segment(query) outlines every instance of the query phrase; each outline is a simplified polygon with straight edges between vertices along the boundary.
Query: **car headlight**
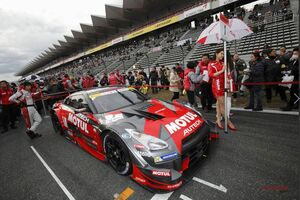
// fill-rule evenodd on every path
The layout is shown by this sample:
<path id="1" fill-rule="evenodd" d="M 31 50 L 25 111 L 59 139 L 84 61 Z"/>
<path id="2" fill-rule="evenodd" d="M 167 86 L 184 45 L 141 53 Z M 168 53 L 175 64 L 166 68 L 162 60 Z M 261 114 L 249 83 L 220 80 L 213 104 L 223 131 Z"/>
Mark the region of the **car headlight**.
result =
<path id="1" fill-rule="evenodd" d="M 142 133 L 139 132 L 133 129 L 125 129 L 126 132 L 130 134 L 132 138 L 133 138 L 139 142 L 143 145 L 148 149 L 152 151 L 155 151 L 164 149 L 168 148 L 168 143 L 158 138 Z"/>
<path id="2" fill-rule="evenodd" d="M 192 110 L 196 113 L 203 118 L 202 113 L 193 107 L 188 104 L 185 104 L 184 106 Z"/>

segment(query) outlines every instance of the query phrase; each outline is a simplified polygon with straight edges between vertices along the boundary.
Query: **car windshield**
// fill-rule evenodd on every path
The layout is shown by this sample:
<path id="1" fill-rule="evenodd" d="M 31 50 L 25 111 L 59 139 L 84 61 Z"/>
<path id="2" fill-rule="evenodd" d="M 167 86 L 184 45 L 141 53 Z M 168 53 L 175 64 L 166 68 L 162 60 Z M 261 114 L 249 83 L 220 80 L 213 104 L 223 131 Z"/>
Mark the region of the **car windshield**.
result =
<path id="1" fill-rule="evenodd" d="M 89 98 L 91 99 L 97 110 L 97 113 L 103 113 L 113 111 L 118 109 L 136 104 L 143 102 L 146 98 L 146 97 L 139 93 L 137 90 L 133 89 L 124 88 L 122 89 L 117 89 L 103 92 L 99 91 L 95 92 L 89 94 Z"/>

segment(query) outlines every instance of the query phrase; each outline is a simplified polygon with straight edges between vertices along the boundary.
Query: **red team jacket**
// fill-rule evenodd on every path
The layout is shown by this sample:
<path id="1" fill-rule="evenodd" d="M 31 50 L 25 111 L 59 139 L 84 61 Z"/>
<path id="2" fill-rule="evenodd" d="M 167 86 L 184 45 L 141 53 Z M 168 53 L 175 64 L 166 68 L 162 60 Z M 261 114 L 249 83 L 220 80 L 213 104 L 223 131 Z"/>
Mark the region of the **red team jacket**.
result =
<path id="1" fill-rule="evenodd" d="M 12 103 L 9 101 L 9 97 L 13 95 L 14 93 L 12 89 L 11 88 L 5 89 L 7 90 L 0 89 L 0 104 L 3 105 L 9 105 Z"/>

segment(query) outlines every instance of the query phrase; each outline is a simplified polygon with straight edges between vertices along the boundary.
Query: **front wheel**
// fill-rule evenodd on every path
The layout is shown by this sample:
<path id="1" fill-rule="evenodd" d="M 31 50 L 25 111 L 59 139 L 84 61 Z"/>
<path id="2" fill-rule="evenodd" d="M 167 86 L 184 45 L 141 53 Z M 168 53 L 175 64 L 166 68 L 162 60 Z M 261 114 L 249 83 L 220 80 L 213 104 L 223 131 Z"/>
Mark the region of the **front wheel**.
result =
<path id="1" fill-rule="evenodd" d="M 132 164 L 129 153 L 125 145 L 119 137 L 112 133 L 108 133 L 104 138 L 104 147 L 107 159 L 109 163 L 116 172 L 121 175 L 128 175 L 132 173 Z"/>

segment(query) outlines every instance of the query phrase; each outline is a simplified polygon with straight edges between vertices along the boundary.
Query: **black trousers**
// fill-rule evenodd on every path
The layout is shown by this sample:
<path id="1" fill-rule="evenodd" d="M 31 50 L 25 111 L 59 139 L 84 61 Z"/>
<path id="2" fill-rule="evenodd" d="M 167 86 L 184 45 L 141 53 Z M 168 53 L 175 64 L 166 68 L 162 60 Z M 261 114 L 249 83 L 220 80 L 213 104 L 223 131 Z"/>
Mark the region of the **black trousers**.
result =
<path id="1" fill-rule="evenodd" d="M 151 85 L 152 93 L 153 94 L 159 93 L 158 92 L 157 84 L 155 85 Z"/>
<path id="2" fill-rule="evenodd" d="M 297 84 L 293 84 L 291 87 L 290 91 L 290 95 L 291 95 L 290 99 L 288 103 L 288 106 L 292 106 L 291 107 L 295 105 L 295 101 L 297 105 L 298 103 L 299 105 L 299 101 L 297 101 L 299 96 L 299 85 Z"/>
<path id="3" fill-rule="evenodd" d="M 13 126 L 15 125 L 16 117 L 16 115 L 15 111 L 16 111 L 14 107 L 16 105 L 2 105 L 2 125 L 4 129 L 8 129 L 9 121 L 10 123 L 10 125 Z"/>
<path id="4" fill-rule="evenodd" d="M 267 100 L 271 101 L 272 99 L 272 89 L 273 89 L 277 92 L 279 93 L 281 100 L 286 101 L 287 99 L 285 92 L 285 88 L 277 85 L 277 86 L 270 85 L 266 85 L 265 87 L 266 95 Z"/>
<path id="5" fill-rule="evenodd" d="M 250 95 L 249 104 L 248 106 L 252 108 L 261 108 L 263 107 L 262 104 L 261 94 L 262 90 L 262 86 L 260 85 L 255 85 L 250 88 Z"/>
<path id="6" fill-rule="evenodd" d="M 187 94 L 188 100 L 191 105 L 194 105 L 195 103 L 195 93 L 196 92 L 187 90 L 186 92 Z"/>
<path id="7" fill-rule="evenodd" d="M 211 84 L 207 83 L 201 83 L 200 87 L 201 91 L 201 95 L 200 100 L 201 98 L 201 104 L 203 109 L 207 107 L 207 108 L 211 108 L 212 107 L 214 96 L 213 98 L 212 88 Z"/>
<path id="8" fill-rule="evenodd" d="M 179 99 L 179 92 L 173 92 L 173 98 L 172 96 L 171 101 L 176 100 L 174 99 Z"/>

